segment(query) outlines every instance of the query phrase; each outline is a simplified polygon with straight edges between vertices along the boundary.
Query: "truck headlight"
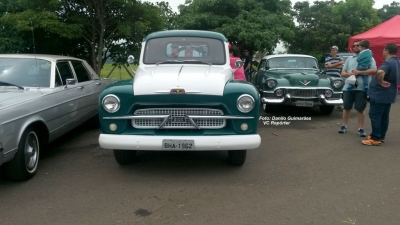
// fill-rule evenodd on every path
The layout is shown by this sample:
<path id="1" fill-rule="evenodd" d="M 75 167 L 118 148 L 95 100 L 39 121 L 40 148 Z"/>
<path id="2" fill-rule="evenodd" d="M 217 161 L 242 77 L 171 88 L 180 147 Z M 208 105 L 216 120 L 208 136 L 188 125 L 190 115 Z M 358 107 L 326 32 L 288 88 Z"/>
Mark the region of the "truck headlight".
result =
<path id="1" fill-rule="evenodd" d="M 336 80 L 333 82 L 333 86 L 336 88 L 340 88 L 342 85 L 342 80 Z"/>
<path id="2" fill-rule="evenodd" d="M 120 108 L 120 101 L 118 97 L 114 95 L 110 94 L 111 95 L 106 95 L 103 99 L 102 103 L 103 107 L 106 111 L 110 113 L 114 113 L 118 111 Z"/>
<path id="3" fill-rule="evenodd" d="M 251 96 L 247 94 L 242 94 L 237 100 L 237 107 L 240 112 L 247 113 L 251 111 L 254 107 L 255 105 L 254 98 Z"/>

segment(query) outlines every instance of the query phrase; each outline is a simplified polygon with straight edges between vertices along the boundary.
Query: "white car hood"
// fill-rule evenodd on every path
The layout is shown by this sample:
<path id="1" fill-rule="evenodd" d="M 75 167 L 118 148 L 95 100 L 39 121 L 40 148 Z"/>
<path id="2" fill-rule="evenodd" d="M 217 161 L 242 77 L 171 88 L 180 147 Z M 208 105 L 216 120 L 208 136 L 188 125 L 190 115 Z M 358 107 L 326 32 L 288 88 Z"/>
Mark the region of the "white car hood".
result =
<path id="1" fill-rule="evenodd" d="M 138 67 L 134 80 L 134 95 L 144 95 L 167 94 L 174 88 L 178 88 L 185 89 L 186 94 L 192 94 L 213 95 L 222 96 L 223 94 L 224 88 L 228 80 L 232 79 L 232 68 L 215 67 L 211 67 L 207 65 L 160 65 L 158 66 L 148 67 L 144 69 Z"/>
<path id="2" fill-rule="evenodd" d="M 0 109 L 26 101 L 39 97 L 41 94 L 40 92 L 36 91 L 23 90 L 3 89 L 0 88 Z"/>

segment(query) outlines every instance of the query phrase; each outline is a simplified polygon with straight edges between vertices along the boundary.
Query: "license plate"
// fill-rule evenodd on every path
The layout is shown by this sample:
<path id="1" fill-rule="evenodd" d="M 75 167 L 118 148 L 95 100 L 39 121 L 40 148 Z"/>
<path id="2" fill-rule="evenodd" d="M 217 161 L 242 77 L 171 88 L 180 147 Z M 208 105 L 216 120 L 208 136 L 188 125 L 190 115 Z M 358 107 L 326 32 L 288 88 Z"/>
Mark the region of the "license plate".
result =
<path id="1" fill-rule="evenodd" d="M 162 145 L 163 150 L 194 150 L 194 141 L 192 140 L 163 140 Z"/>
<path id="2" fill-rule="evenodd" d="M 313 107 L 313 102 L 307 101 L 297 101 L 296 104 L 296 106 L 303 107 Z"/>

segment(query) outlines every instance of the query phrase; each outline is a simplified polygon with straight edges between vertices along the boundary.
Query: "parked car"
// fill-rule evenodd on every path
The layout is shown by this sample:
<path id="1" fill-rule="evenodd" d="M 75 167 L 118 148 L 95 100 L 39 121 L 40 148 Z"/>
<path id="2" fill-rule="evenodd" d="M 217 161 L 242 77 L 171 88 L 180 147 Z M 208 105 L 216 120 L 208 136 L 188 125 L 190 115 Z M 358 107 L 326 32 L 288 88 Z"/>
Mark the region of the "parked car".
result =
<path id="1" fill-rule="evenodd" d="M 137 157 L 137 151 L 216 151 L 227 150 L 229 164 L 240 166 L 245 163 L 247 150 L 259 148 L 261 138 L 257 133 L 259 114 L 259 96 L 257 90 L 250 82 L 234 80 L 229 58 L 228 41 L 222 34 L 208 31 L 194 31 L 176 30 L 157 32 L 149 35 L 143 40 L 139 64 L 133 80 L 118 82 L 109 86 L 101 93 L 99 101 L 99 109 L 102 132 L 99 138 L 99 145 L 105 149 L 112 149 L 116 160 L 120 164 L 132 163 Z M 236 63 L 236 68 L 244 66 L 240 60 Z M 134 57 L 130 57 L 128 61 L 132 62 Z"/>
<path id="2" fill-rule="evenodd" d="M 46 55 L 14 54 L 0 54 L 0 162 L 8 177 L 15 180 L 28 180 L 37 173 L 40 152 L 43 147 L 84 122 L 92 118 L 98 119 L 97 101 L 100 93 L 106 86 L 117 80 L 111 79 L 100 79 L 87 62 L 81 59 L 66 56 Z"/>
<path id="3" fill-rule="evenodd" d="M 299 107 L 310 107 L 319 106 L 321 113 L 327 115 L 331 114 L 334 109 L 334 106 L 343 104 L 341 96 L 344 83 L 342 79 L 321 74 L 316 58 L 308 55 L 294 54 L 278 54 L 265 56 L 261 61 L 257 72 L 255 73 L 253 82 L 260 93 L 264 111 L 267 113 L 272 113 L 277 105 L 291 105 Z"/>

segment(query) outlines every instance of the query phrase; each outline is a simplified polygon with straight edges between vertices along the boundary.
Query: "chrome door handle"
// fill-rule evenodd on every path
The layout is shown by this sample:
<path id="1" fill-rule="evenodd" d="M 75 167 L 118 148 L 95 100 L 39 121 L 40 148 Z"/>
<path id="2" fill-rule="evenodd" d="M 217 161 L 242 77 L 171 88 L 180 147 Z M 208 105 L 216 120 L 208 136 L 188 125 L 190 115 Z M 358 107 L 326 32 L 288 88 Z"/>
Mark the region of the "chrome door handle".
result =
<path id="1" fill-rule="evenodd" d="M 82 86 L 80 86 L 76 88 L 80 89 L 83 89 L 85 87 Z"/>
<path id="2" fill-rule="evenodd" d="M 100 82 L 96 82 L 96 85 L 100 85 L 102 83 Z"/>

